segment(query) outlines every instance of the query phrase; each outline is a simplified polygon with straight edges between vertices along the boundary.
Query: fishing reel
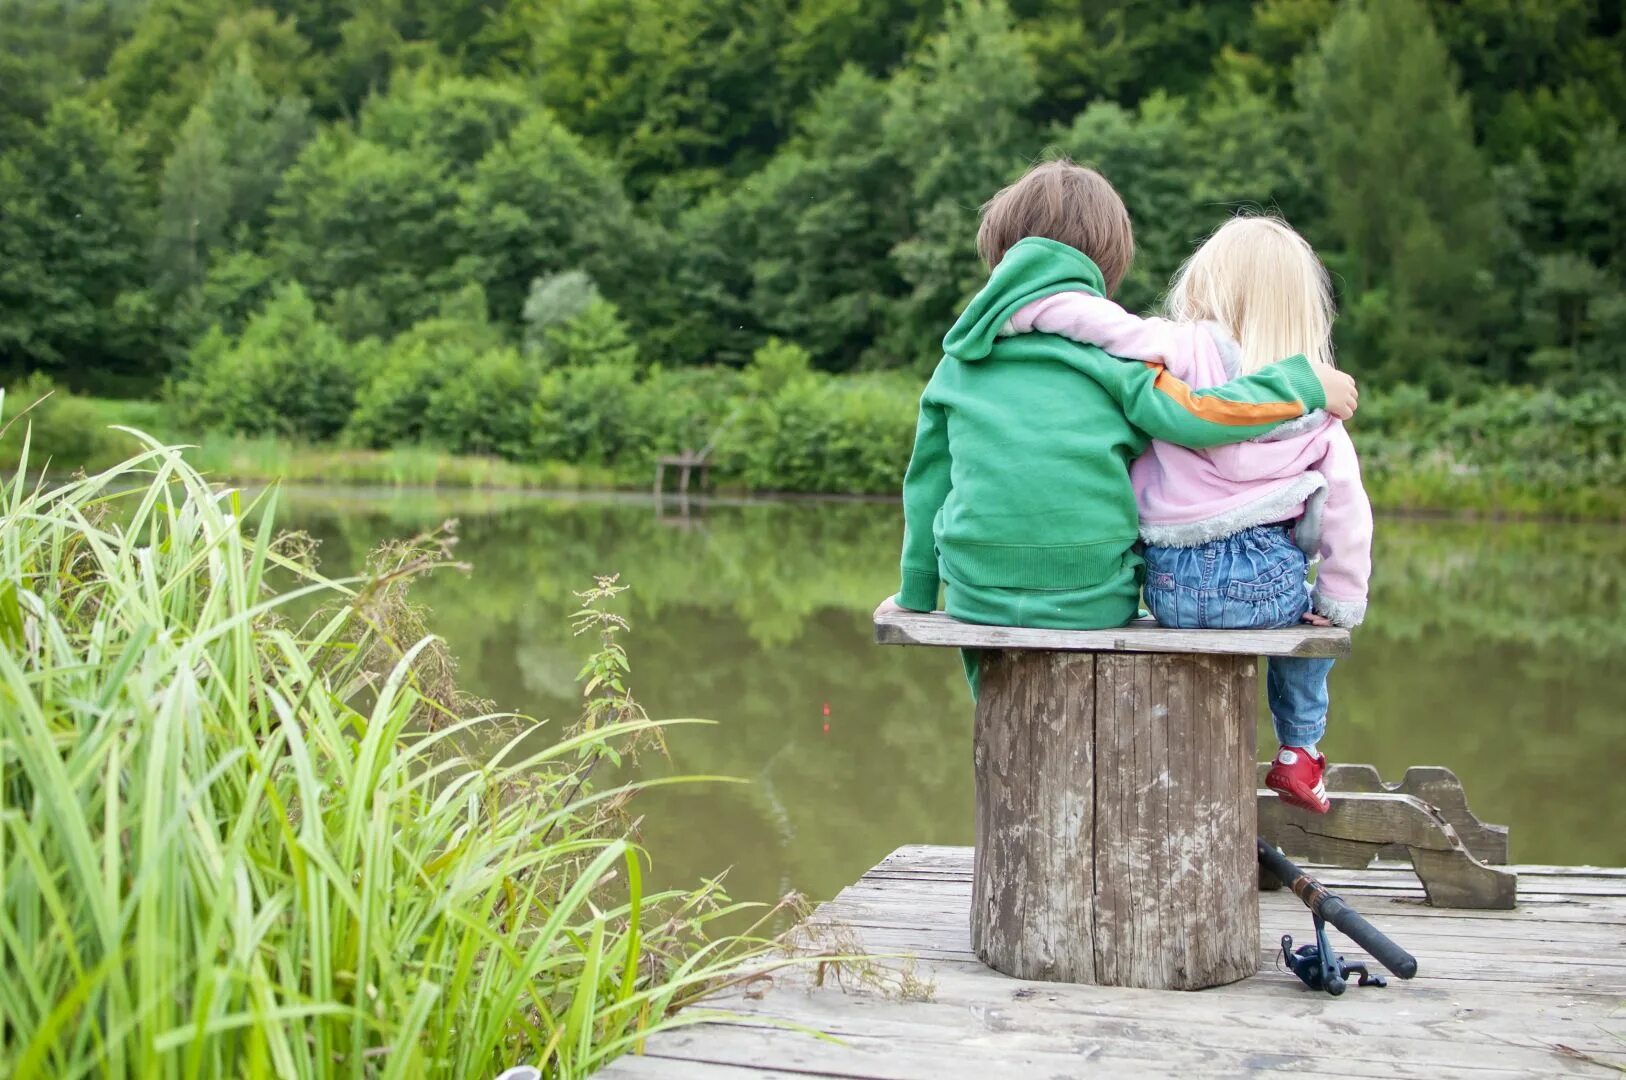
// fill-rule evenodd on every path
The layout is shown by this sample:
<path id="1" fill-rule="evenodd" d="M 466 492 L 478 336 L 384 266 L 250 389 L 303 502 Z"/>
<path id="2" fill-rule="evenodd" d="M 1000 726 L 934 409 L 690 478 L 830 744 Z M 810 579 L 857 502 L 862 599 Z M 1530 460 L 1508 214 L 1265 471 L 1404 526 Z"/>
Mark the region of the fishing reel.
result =
<path id="1" fill-rule="evenodd" d="M 1282 935 L 1281 946 L 1283 960 L 1304 984 L 1313 990 L 1320 990 L 1334 996 L 1342 995 L 1347 988 L 1349 976 L 1358 975 L 1357 985 L 1383 987 L 1388 983 L 1383 976 L 1370 973 L 1364 962 L 1347 963 L 1342 956 L 1332 951 L 1325 932 L 1325 921 L 1320 914 L 1313 914 L 1316 943 L 1301 946 L 1295 951 L 1291 935 Z"/>

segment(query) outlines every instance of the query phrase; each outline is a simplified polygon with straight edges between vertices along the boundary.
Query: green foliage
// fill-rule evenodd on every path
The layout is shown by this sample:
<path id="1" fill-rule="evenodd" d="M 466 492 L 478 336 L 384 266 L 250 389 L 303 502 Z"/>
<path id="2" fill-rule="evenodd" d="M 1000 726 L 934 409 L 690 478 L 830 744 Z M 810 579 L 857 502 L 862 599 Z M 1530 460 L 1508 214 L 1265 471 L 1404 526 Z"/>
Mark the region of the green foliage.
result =
<path id="1" fill-rule="evenodd" d="M 783 342 L 773 337 L 754 353 L 751 363 L 744 372 L 743 384 L 750 394 L 770 399 L 794 383 L 806 381 L 812 377 L 811 357 L 807 350 L 797 345 Z"/>
<path id="2" fill-rule="evenodd" d="M 231 0 L 154 0 L 143 5 L 130 33 L 108 59 L 105 77 L 96 88 L 96 96 L 112 105 L 128 130 L 138 136 L 147 165 L 157 167 L 167 156 L 184 120 L 219 71 L 247 56 L 264 84 L 297 94 L 306 79 L 309 46 L 293 22 L 272 11 Z"/>
<path id="3" fill-rule="evenodd" d="M 886 325 L 886 297 L 898 294 L 902 284 L 891 250 L 909 234 L 908 176 L 882 137 L 888 106 L 883 83 L 850 67 L 816 97 L 796 137 L 735 198 L 733 212 L 754 228 L 748 315 L 740 318 L 760 319 L 768 330 L 806 345 L 832 370 L 856 367 Z"/>
<path id="4" fill-rule="evenodd" d="M 439 316 L 443 299 L 472 285 L 485 290 L 487 334 L 453 366 L 481 367 L 484 387 L 512 384 L 512 363 L 469 359 L 515 345 L 541 365 L 601 363 L 742 368 L 772 338 L 805 347 L 816 371 L 922 370 L 936 360 L 943 331 L 984 274 L 972 248 L 977 206 L 1031 162 L 1059 152 L 1100 167 L 1122 192 L 1136 225 L 1138 256 L 1118 299 L 1149 311 L 1190 249 L 1238 207 L 1279 211 L 1317 245 L 1339 289 L 1338 353 L 1370 391 L 1415 382 L 1443 400 L 1503 384 L 1545 386 L 1565 395 L 1626 382 L 1626 25 L 1604 0 L 1218 0 L 1198 5 L 1155 0 L 555 0 L 546 3 L 284 0 L 258 7 L 240 0 L 0 0 L 0 79 L 12 90 L 0 126 L 0 373 L 47 372 L 77 390 L 136 392 L 177 371 L 216 325 L 234 343 L 278 291 L 299 282 L 327 326 L 352 347 L 361 391 L 384 366 L 403 365 L 349 428 L 369 448 L 427 436 L 426 421 L 395 414 L 426 402 L 444 374 L 402 335 Z M 653 436 L 596 458 L 638 460 L 674 438 L 652 408 Z M 520 453 L 510 438 L 486 431 L 470 443 Z M 689 411 L 719 423 L 732 401 Z"/>
<path id="5" fill-rule="evenodd" d="M 159 288 L 173 292 L 200 285 L 207 271 L 211 253 L 221 248 L 231 236 L 241 243 L 244 236 L 256 236 L 265 228 L 267 211 L 285 168 L 293 161 L 309 130 L 306 102 L 296 96 L 270 100 L 256 78 L 246 51 L 215 77 L 186 118 L 162 172 L 154 257 L 154 280 Z"/>
<path id="6" fill-rule="evenodd" d="M 637 252 L 630 205 L 610 164 L 589 152 L 578 138 L 546 111 L 536 111 L 519 123 L 507 140 L 480 159 L 461 195 L 455 221 L 458 249 L 468 263 L 469 273 L 486 287 L 494 314 L 511 323 L 518 320 L 533 279 L 571 269 L 583 269 L 615 299 L 635 281 Z"/>
<path id="7" fill-rule="evenodd" d="M 1474 145 L 1468 103 L 1423 0 L 1358 0 L 1345 6 L 1328 30 L 1301 88 L 1310 140 L 1325 188 L 1329 232 L 1341 245 L 1335 264 L 1347 279 L 1345 336 L 1369 361 L 1374 374 L 1410 379 L 1415 356 L 1457 362 L 1472 354 L 1474 335 L 1495 295 L 1490 291 L 1490 259 L 1499 221 L 1486 171 Z"/>
<path id="8" fill-rule="evenodd" d="M 1560 508 L 1573 515 L 1618 518 L 1626 513 L 1626 493 L 1619 480 L 1626 469 L 1626 406 L 1619 394 L 1593 389 L 1570 394 L 1516 389 L 1493 392 L 1465 402 L 1434 403 L 1420 387 L 1402 387 L 1363 406 L 1354 426 L 1376 504 L 1412 510 L 1440 505 L 1491 512 L 1530 514 Z"/>
<path id="9" fill-rule="evenodd" d="M 21 459 L 26 439 L 30 457 L 58 471 L 111 464 L 128 442 L 109 430 L 96 404 L 66 392 L 42 375 L 34 375 L 0 388 L 4 395 L 8 424 L 0 433 L 0 466 L 11 468 Z"/>
<path id="10" fill-rule="evenodd" d="M 638 366 L 638 349 L 614 304 L 602 299 L 588 301 L 579 313 L 543 330 L 539 350 L 540 355 L 548 365 L 555 367 L 581 367 L 600 366 L 632 370 Z"/>
<path id="11" fill-rule="evenodd" d="M 431 314 L 437 297 L 453 284 L 454 232 L 452 221 L 458 195 L 442 160 L 424 147 L 391 147 L 360 139 L 342 131 L 328 130 L 308 145 L 284 176 L 281 191 L 271 211 L 272 225 L 266 243 L 281 276 L 301 282 L 318 301 L 327 302 L 345 293 L 362 293 L 378 306 L 381 330 L 410 324 Z"/>
<path id="12" fill-rule="evenodd" d="M 531 450 L 531 417 L 528 405 L 535 395 L 539 376 L 534 364 L 509 347 L 445 356 L 454 363 L 444 381 L 429 394 L 425 425 L 428 440 L 463 454 L 494 454 L 513 459 L 528 457 Z"/>
<path id="13" fill-rule="evenodd" d="M 60 369 L 93 364 L 123 371 L 150 366 L 155 313 L 150 295 L 143 286 L 149 222 L 132 148 L 120 134 L 110 111 L 71 97 L 54 103 L 41 124 L 28 126 L 12 145 L 0 146 L 0 349 L 0 367 Z"/>
<path id="14" fill-rule="evenodd" d="M 572 270 L 537 278 L 532 281 L 522 312 L 525 329 L 524 337 L 527 350 L 536 351 L 542 349 L 545 334 L 551 329 L 579 316 L 590 306 L 602 299 L 597 287 L 584 271 Z"/>
<path id="15" fill-rule="evenodd" d="M 360 116 L 359 133 L 364 140 L 395 149 L 424 151 L 454 175 L 467 172 L 494 148 L 504 142 L 518 123 L 533 110 L 522 88 L 514 84 L 420 73 L 394 81 L 387 93 L 370 96 Z"/>
<path id="16" fill-rule="evenodd" d="M 693 190 L 727 169 L 739 174 L 764 158 L 777 141 L 786 114 L 777 55 L 789 37 L 791 4 L 783 0 L 570 0 L 548 6 L 533 31 L 531 60 L 543 98 L 569 126 L 624 162 L 633 188 L 646 194 L 661 178 Z"/>
<path id="17" fill-rule="evenodd" d="M 516 431 L 515 416 L 522 418 L 535 381 L 527 365 L 516 365 L 499 332 L 488 320 L 483 291 L 474 285 L 441 301 L 439 314 L 418 323 L 380 348 L 370 363 L 358 366 L 369 373 L 358 391 L 346 436 L 354 444 L 378 449 L 426 441 L 456 451 L 523 456 L 526 442 L 523 431 Z M 488 391 L 519 395 L 492 399 L 485 405 L 491 416 L 480 416 L 480 395 Z"/>
<path id="18" fill-rule="evenodd" d="M 551 370 L 542 378 L 530 418 L 536 450 L 541 457 L 602 466 L 646 461 L 653 427 L 648 421 L 652 399 L 632 368 L 622 363 Z"/>
<path id="19" fill-rule="evenodd" d="M 586 684 L 585 721 L 562 738 L 538 739 L 534 720 L 488 715 L 450 680 L 455 664 L 405 592 L 412 581 L 448 563 L 444 534 L 378 549 L 362 578 L 337 583 L 315 572 L 308 538 L 276 534 L 275 491 L 251 503 L 221 494 L 175 452 L 152 444 L 139 458 L 92 477 L 41 489 L 21 470 L 0 488 L 0 822 L 0 964 L 29 976 L 2 997 L 9 1061 L 16 1075 L 210 1075 L 488 1077 L 520 1061 L 558 1077 L 583 1077 L 654 1031 L 686 1022 L 675 1010 L 704 996 L 721 970 L 744 961 L 781 966 L 762 937 L 711 938 L 718 914 L 737 910 L 715 884 L 671 892 L 645 887 L 646 859 L 621 808 L 641 785 L 601 781 L 597 768 L 662 739 L 631 693 L 611 582 L 585 593 L 577 622 L 600 632 L 587 671 L 609 673 L 609 687 Z"/>
<path id="20" fill-rule="evenodd" d="M 722 443 L 729 469 L 750 489 L 793 492 L 839 491 L 863 494 L 888 494 L 896 492 L 913 440 L 915 416 L 910 381 L 870 376 L 841 379 L 828 377 L 792 379 L 771 397 L 754 401 Z"/>
<path id="21" fill-rule="evenodd" d="M 189 423 L 202 427 L 221 427 L 253 434 L 270 433 L 305 439 L 327 439 L 336 436 L 350 419 L 359 375 L 341 338 L 320 318 L 311 299 L 297 283 L 278 290 L 269 303 L 251 319 L 241 336 L 234 339 L 217 329 L 202 338 L 190 356 L 186 373 L 174 389 L 174 399 Z"/>
<path id="22" fill-rule="evenodd" d="M 0 0 L 0 85 L 6 90 L 6 108 L 0 111 L 0 148 L 10 145 L 26 131 L 27 125 L 42 123 L 54 101 L 74 94 L 83 82 L 104 76 L 109 58 L 140 9 L 121 0 Z"/>
<path id="23" fill-rule="evenodd" d="M 981 284 L 984 272 L 975 254 L 976 207 L 1023 168 L 1036 149 L 1034 131 L 1021 119 L 1039 94 L 1037 72 L 1002 0 L 966 0 L 952 8 L 944 31 L 929 42 L 915 62 L 892 79 L 882 137 L 909 180 L 910 204 L 916 208 L 914 234 L 894 247 L 893 256 L 907 291 L 897 298 L 885 343 L 895 362 L 919 366 L 935 360 L 936 343 L 950 315 L 962 306 Z M 988 123 L 991 116 L 1006 118 L 1000 123 Z"/>
<path id="24" fill-rule="evenodd" d="M 1033 13 L 1022 29 L 1039 69 L 1046 117 L 1060 120 L 1095 101 L 1108 100 L 1130 105 L 1158 90 L 1181 95 L 1197 94 L 1219 49 L 1241 38 L 1257 15 L 1253 0 L 1227 0 L 1197 5 L 1172 5 L 1154 0 L 1046 0 L 1026 6 Z"/>

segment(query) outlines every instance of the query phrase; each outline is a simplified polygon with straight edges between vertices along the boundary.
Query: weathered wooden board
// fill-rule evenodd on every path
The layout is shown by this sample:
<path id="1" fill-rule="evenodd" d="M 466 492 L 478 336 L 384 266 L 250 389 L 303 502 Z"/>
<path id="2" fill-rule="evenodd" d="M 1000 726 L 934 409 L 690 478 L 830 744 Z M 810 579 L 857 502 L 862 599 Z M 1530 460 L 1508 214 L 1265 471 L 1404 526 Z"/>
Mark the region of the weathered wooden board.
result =
<path id="1" fill-rule="evenodd" d="M 924 613 L 901 611 L 880 614 L 875 620 L 875 640 L 881 644 L 1072 652 L 1191 653 L 1254 656 L 1340 657 L 1350 655 L 1350 633 L 1342 628 L 1305 626 L 1285 629 L 1249 630 L 1199 630 L 1162 628 L 1151 620 L 1140 620 L 1121 628 L 1105 630 L 1053 630 L 991 626 L 961 622 L 941 612 Z"/>
<path id="2" fill-rule="evenodd" d="M 1329 792 L 1330 810 L 1317 815 L 1283 802 L 1271 790 L 1258 790 L 1259 834 L 1291 857 L 1356 869 L 1366 867 L 1386 851 L 1397 847 L 1407 853 L 1431 903 L 1437 906 L 1486 909 L 1513 909 L 1516 905 L 1517 874 L 1503 867 L 1487 865 L 1473 857 L 1438 810 L 1413 796 L 1387 792 Z"/>
<path id="3" fill-rule="evenodd" d="M 1330 766 L 1325 775 L 1326 788 L 1329 792 L 1360 792 L 1410 795 L 1435 808 L 1454 829 L 1466 848 L 1479 861 L 1494 865 L 1504 865 L 1509 862 L 1509 831 L 1506 826 L 1482 823 L 1469 807 L 1462 783 L 1451 769 L 1440 766 L 1410 766 L 1399 782 L 1385 783 L 1374 766 L 1367 764 L 1336 763 Z M 1390 848 L 1381 853 L 1380 858 L 1406 858 L 1404 850 Z M 1259 763 L 1259 786 L 1263 787 L 1270 762 Z"/>
<path id="4" fill-rule="evenodd" d="M 917 974 L 934 984 L 930 1001 L 900 1002 L 870 991 L 810 990 L 799 976 L 779 976 L 767 993 L 718 1003 L 738 1015 L 651 1038 L 642 1057 L 621 1059 L 599 1074 L 611 1080 L 784 1080 L 819 1076 L 855 1080 L 989 1080 L 1003 1076 L 1123 1077 L 1296 1075 L 1488 1080 L 1495 1077 L 1618 1076 L 1626 1062 L 1626 870 L 1514 867 L 1525 882 L 1542 881 L 1540 891 L 1522 891 L 1516 911 L 1464 911 L 1421 907 L 1422 888 L 1415 875 L 1400 867 L 1315 871 L 1323 879 L 1339 874 L 1339 891 L 1419 957 L 1419 976 L 1381 990 L 1352 988 L 1341 999 L 1311 992 L 1273 964 L 1268 949 L 1279 933 L 1308 934 L 1309 918 L 1298 900 L 1282 892 L 1259 897 L 1263 938 L 1257 977 L 1192 993 L 1012 980 L 977 962 L 970 946 L 971 850 L 913 847 L 898 851 L 816 913 L 810 932 L 831 923 L 875 953 L 919 956 Z M 773 1024 L 786 1022 L 830 1034 L 826 1041 Z"/>

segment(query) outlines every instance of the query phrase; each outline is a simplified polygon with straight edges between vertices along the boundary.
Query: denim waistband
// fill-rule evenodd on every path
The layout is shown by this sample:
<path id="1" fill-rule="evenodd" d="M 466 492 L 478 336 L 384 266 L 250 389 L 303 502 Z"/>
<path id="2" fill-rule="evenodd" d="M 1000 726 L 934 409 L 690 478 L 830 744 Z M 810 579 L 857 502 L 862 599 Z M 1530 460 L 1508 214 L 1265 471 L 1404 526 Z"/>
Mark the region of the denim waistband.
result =
<path id="1" fill-rule="evenodd" d="M 1268 549 L 1293 546 L 1292 533 L 1295 522 L 1288 521 L 1248 527 L 1198 547 L 1228 551 L 1237 551 L 1245 549 Z"/>

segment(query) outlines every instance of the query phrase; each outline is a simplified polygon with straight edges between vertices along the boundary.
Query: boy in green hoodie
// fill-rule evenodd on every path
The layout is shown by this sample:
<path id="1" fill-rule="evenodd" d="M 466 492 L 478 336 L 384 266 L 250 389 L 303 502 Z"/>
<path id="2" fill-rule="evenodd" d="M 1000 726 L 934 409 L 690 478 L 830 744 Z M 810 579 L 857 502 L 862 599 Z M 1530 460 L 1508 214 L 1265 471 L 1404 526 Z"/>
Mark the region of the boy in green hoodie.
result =
<path id="1" fill-rule="evenodd" d="M 1342 417 L 1354 412 L 1354 382 L 1345 374 L 1298 356 L 1211 390 L 1193 391 L 1158 366 L 1121 361 L 1092 346 L 1043 333 L 1000 336 L 1000 328 L 1027 303 L 1067 290 L 1111 295 L 1128 269 L 1134 247 L 1128 214 L 1116 192 L 1100 174 L 1063 160 L 1038 165 L 986 204 L 977 245 L 992 274 L 946 336 L 943 357 L 922 396 L 915 445 L 903 486 L 905 528 L 899 593 L 884 605 L 920 611 L 935 610 L 941 587 L 948 615 L 974 623 L 1061 629 L 1089 629 L 1122 626 L 1138 613 L 1143 563 L 1136 551 L 1138 516 L 1128 468 L 1154 437 L 1196 449 L 1244 441 L 1319 407 Z M 976 658 L 967 654 L 967 674 L 976 693 Z"/>

